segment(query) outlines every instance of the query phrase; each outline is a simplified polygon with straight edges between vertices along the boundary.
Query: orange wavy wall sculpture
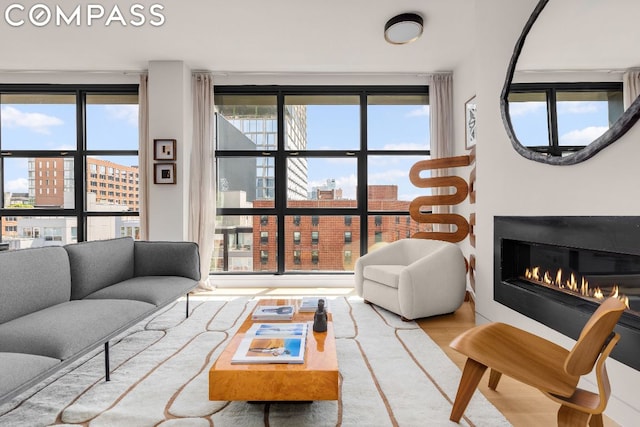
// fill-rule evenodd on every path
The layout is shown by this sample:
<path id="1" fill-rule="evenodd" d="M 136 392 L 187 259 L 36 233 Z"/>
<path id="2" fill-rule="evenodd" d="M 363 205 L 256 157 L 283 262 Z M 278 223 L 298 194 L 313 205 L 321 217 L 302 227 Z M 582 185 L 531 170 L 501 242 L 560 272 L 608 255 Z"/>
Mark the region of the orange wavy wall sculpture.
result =
<path id="1" fill-rule="evenodd" d="M 463 178 L 456 176 L 449 176 L 425 178 L 419 177 L 422 171 L 447 168 L 469 166 L 471 162 L 471 157 L 467 155 L 453 157 L 432 159 L 420 161 L 413 165 L 410 171 L 410 180 L 414 186 L 421 188 L 430 188 L 455 187 L 455 192 L 447 194 L 426 196 L 419 196 L 410 203 L 409 210 L 411 218 L 419 223 L 442 224 L 456 225 L 456 230 L 449 232 L 434 231 L 414 233 L 412 237 L 447 241 L 455 243 L 462 241 L 469 234 L 470 226 L 466 218 L 457 214 L 423 212 L 422 208 L 432 209 L 433 206 L 452 205 L 458 204 L 465 200 L 469 192 L 469 186 Z"/>

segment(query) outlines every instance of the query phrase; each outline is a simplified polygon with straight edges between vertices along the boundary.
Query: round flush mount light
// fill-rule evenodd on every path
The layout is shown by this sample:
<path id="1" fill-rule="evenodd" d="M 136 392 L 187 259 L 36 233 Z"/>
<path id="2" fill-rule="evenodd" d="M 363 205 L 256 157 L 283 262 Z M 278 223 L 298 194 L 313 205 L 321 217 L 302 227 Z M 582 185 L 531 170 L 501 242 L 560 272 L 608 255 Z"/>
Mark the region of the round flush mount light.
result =
<path id="1" fill-rule="evenodd" d="M 423 31 L 423 18 L 415 13 L 403 13 L 392 18 L 385 24 L 384 35 L 386 41 L 392 44 L 406 44 L 416 40 L 419 38 Z"/>

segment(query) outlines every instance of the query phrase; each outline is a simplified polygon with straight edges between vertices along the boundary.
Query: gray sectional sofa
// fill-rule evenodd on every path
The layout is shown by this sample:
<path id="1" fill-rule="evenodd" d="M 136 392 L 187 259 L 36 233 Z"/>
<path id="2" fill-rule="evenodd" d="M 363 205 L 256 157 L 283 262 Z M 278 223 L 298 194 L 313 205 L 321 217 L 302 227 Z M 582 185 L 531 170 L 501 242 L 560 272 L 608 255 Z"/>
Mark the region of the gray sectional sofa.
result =
<path id="1" fill-rule="evenodd" d="M 135 241 L 129 237 L 107 240 L 86 242 L 57 247 L 49 247 L 0 252 L 0 403 L 7 400 L 98 346 L 105 345 L 105 378 L 109 381 L 109 340 L 169 303 L 186 294 L 188 316 L 188 292 L 195 288 L 200 278 L 200 264 L 197 244 L 190 242 L 169 242 Z"/>

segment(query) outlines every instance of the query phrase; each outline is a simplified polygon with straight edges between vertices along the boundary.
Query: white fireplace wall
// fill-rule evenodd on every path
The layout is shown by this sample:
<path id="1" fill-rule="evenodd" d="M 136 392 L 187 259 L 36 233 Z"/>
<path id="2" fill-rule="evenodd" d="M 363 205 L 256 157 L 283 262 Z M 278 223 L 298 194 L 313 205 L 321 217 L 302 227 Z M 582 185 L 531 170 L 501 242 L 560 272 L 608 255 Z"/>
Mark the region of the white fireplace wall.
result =
<path id="1" fill-rule="evenodd" d="M 637 215 L 640 211 L 640 192 L 637 184 L 640 180 L 640 123 L 616 142 L 585 162 L 571 166 L 552 166 L 531 161 L 522 157 L 513 149 L 505 131 L 500 114 L 500 96 L 508 64 L 516 41 L 537 0 L 483 0 L 476 8 L 475 67 L 473 75 L 478 112 L 477 155 L 477 202 L 475 208 L 477 213 L 476 278 L 476 309 L 478 322 L 503 321 L 524 328 L 570 348 L 574 341 L 498 303 L 493 300 L 493 216 L 498 215 L 528 216 L 547 215 Z M 607 364 L 612 385 L 612 395 L 606 414 L 621 425 L 633 425 L 640 416 L 640 398 L 636 390 L 640 380 L 640 373 L 610 358 Z M 456 119 L 456 154 L 464 154 L 464 128 L 461 117 Z M 464 103 L 462 92 L 468 91 L 468 79 L 457 84 L 458 95 L 455 101 Z M 457 72 L 459 77 L 469 76 L 466 62 Z M 463 207 L 458 210 L 464 214 L 469 207 Z M 568 16 L 567 32 L 572 24 Z M 592 384 L 585 382 L 584 387 L 593 388 Z M 456 110 L 462 112 L 463 104 Z"/>

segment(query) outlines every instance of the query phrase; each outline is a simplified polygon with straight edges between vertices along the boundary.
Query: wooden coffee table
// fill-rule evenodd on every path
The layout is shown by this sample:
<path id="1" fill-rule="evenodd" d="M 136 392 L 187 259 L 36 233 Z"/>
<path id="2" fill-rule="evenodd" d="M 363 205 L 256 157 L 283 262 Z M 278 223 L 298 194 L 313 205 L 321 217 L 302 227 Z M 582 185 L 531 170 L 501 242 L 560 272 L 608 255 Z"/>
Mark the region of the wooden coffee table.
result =
<path id="1" fill-rule="evenodd" d="M 231 360 L 240 342 L 253 323 L 250 314 L 233 337 L 209 371 L 209 400 L 274 401 L 296 401 L 339 400 L 338 367 L 335 337 L 330 312 L 327 331 L 323 333 L 314 333 L 312 328 L 314 313 L 296 313 L 290 322 L 309 322 L 309 330 L 307 336 L 305 360 L 304 364 L 231 364 Z M 270 305 L 299 304 L 300 300 L 267 299 L 261 300 L 257 304 Z"/>

